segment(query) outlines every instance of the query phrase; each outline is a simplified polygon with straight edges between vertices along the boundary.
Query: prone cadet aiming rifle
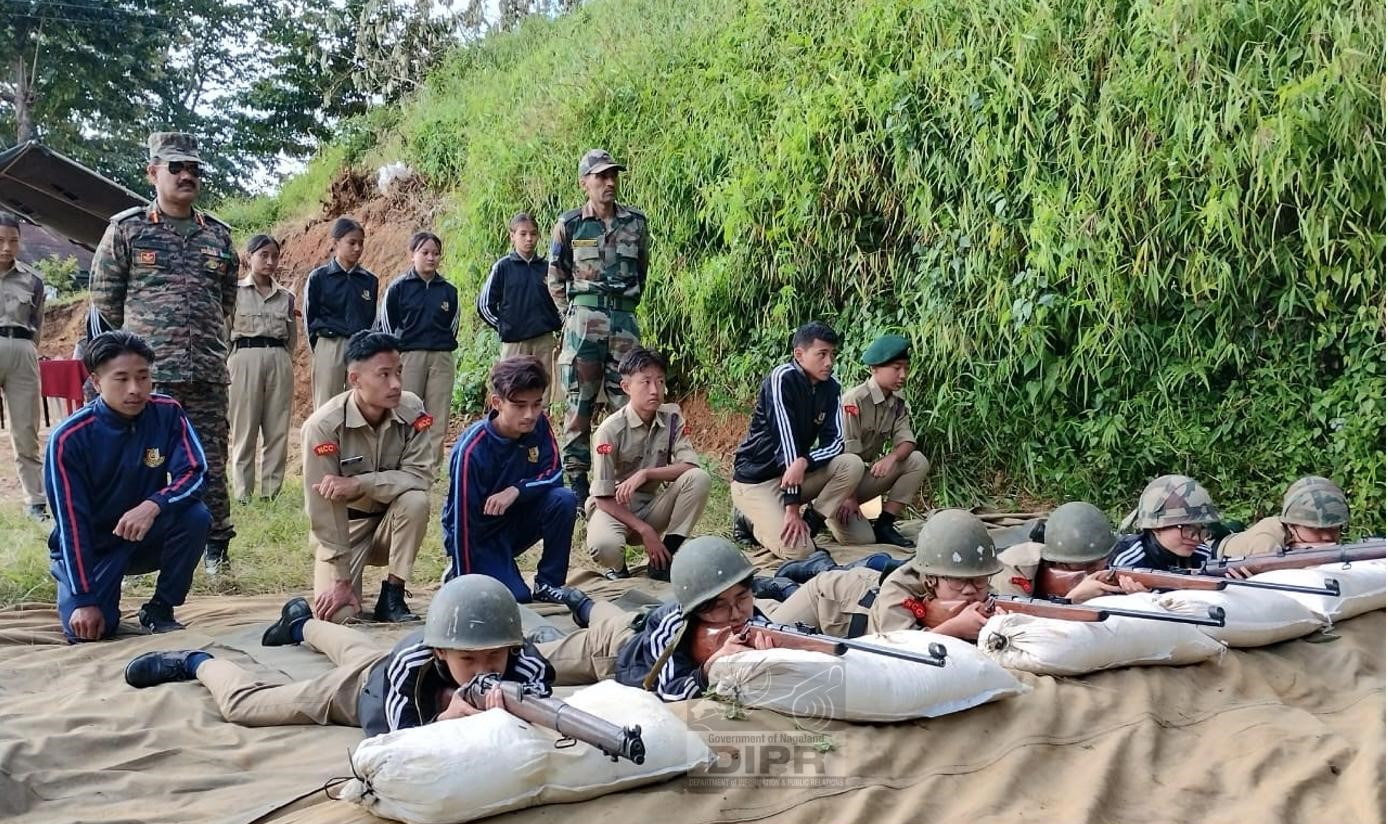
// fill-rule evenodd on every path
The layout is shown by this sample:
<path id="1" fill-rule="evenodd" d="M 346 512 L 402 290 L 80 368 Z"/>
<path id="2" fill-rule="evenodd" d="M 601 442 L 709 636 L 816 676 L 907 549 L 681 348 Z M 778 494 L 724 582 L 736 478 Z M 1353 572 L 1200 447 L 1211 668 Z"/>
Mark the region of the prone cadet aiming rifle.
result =
<path id="1" fill-rule="evenodd" d="M 1323 579 L 1323 586 L 1315 586 L 1253 581 L 1203 574 L 1197 571 L 1163 571 L 1140 568 L 1116 568 L 1103 571 L 1098 580 L 1110 585 L 1117 585 L 1119 576 L 1124 576 L 1152 591 L 1185 590 L 1220 591 L 1231 585 L 1249 588 L 1318 595 L 1336 596 L 1340 594 L 1339 581 L 1329 578 Z M 1041 595 L 1048 597 L 1063 597 L 1086 576 L 1086 572 L 1062 570 L 1048 567 L 1041 572 Z"/>
<path id="2" fill-rule="evenodd" d="M 555 747 L 569 747 L 579 740 L 594 747 L 616 762 L 620 756 L 640 765 L 644 763 L 646 752 L 639 725 L 624 728 L 553 697 L 542 697 L 526 692 L 522 685 L 501 679 L 496 673 L 480 674 L 457 690 L 458 694 L 473 707 L 484 711 L 486 694 L 492 689 L 500 690 L 506 711 L 530 723 L 556 731 L 562 736 Z"/>
<path id="3" fill-rule="evenodd" d="M 749 623 L 741 627 L 700 625 L 690 652 L 695 661 L 701 665 L 731 637 L 743 644 L 761 649 L 778 648 L 804 650 L 842 657 L 848 649 L 939 667 L 946 666 L 947 651 L 943 644 L 933 642 L 929 644 L 927 654 L 854 640 L 847 640 L 812 632 L 797 626 L 778 624 Z"/>
<path id="4" fill-rule="evenodd" d="M 994 611 L 1010 612 L 1063 620 L 1094 622 L 1104 621 L 1113 616 L 1207 626 L 1224 627 L 1226 618 L 1224 610 L 1217 606 L 1209 606 L 1208 617 L 1193 616 L 1109 607 L 1101 607 L 1052 601 L 1044 599 L 1033 599 L 1016 596 L 993 595 L 987 603 L 986 611 L 990 613 Z"/>
<path id="5" fill-rule="evenodd" d="M 1284 549 L 1276 553 L 1254 555 L 1237 558 L 1219 558 L 1205 562 L 1199 571 L 1205 575 L 1224 576 L 1231 570 L 1240 570 L 1252 574 L 1273 570 L 1302 568 L 1337 563 L 1347 566 L 1353 562 L 1385 558 L 1385 538 L 1375 538 L 1349 544 L 1323 545 L 1300 549 Z"/>

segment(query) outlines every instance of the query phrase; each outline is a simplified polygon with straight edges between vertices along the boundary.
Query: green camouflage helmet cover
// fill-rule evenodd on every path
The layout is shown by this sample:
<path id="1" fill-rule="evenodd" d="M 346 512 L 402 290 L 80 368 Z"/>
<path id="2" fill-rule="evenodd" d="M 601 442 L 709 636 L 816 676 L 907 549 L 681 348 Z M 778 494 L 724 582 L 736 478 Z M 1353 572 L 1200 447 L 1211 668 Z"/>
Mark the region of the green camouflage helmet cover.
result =
<path id="1" fill-rule="evenodd" d="M 1345 527 L 1349 521 L 1349 509 L 1345 494 L 1332 480 L 1318 476 L 1307 476 L 1296 481 L 1287 490 L 1283 499 L 1281 521 L 1286 524 L 1320 528 Z"/>
<path id="2" fill-rule="evenodd" d="M 1106 557 L 1117 541 L 1108 518 L 1099 508 L 1086 502 L 1069 502 L 1058 507 L 1052 512 L 1045 525 L 1042 560 L 1061 563 L 1088 563 Z"/>
<path id="3" fill-rule="evenodd" d="M 1192 478 L 1184 475 L 1164 475 L 1150 482 L 1141 494 L 1132 526 L 1137 529 L 1155 529 L 1184 525 L 1196 525 L 1217 523 L 1221 517 L 1206 489 Z"/>
<path id="4" fill-rule="evenodd" d="M 727 589 L 743 582 L 754 574 L 755 569 L 738 547 L 731 540 L 718 536 L 699 536 L 683 544 L 671 563 L 670 580 L 675 596 L 685 614 L 691 614 L 702 606 L 716 599 Z"/>
<path id="5" fill-rule="evenodd" d="M 929 518 L 919 533 L 914 564 L 921 573 L 947 577 L 967 578 L 994 575 L 1003 568 L 998 559 L 995 545 L 984 524 L 971 513 L 956 509 L 942 511 Z"/>
<path id="6" fill-rule="evenodd" d="M 519 646 L 524 643 L 519 605 L 508 587 L 489 575 L 467 574 L 450 579 L 437 593 L 428 609 L 423 638 L 424 645 L 437 649 L 477 650 Z"/>

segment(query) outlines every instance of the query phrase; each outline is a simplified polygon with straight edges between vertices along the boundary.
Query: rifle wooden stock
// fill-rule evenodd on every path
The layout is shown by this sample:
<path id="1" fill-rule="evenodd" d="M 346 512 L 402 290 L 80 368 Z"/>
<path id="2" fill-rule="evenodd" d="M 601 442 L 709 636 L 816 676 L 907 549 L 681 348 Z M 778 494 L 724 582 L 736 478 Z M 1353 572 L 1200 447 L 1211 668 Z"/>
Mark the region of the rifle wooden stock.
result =
<path id="1" fill-rule="evenodd" d="M 1106 582 L 1117 584 L 1118 575 L 1125 576 L 1153 591 L 1176 590 L 1191 590 L 1214 591 L 1222 590 L 1235 581 L 1212 576 L 1138 568 L 1120 568 L 1107 571 Z"/>
<path id="2" fill-rule="evenodd" d="M 1225 614 L 1222 608 L 1215 606 L 1208 607 L 1208 617 L 1192 616 L 1161 612 L 1153 612 L 1107 607 L 1094 607 L 1083 604 L 1071 604 L 998 595 L 994 597 L 990 604 L 991 609 L 1062 620 L 1094 622 L 1104 621 L 1113 616 L 1198 625 L 1223 627 L 1225 623 Z"/>
<path id="3" fill-rule="evenodd" d="M 462 698 L 478 710 L 484 710 L 486 693 L 493 688 L 499 689 L 507 712 L 530 723 L 556 731 L 563 737 L 555 746 L 571 746 L 577 740 L 595 747 L 615 762 L 620 756 L 640 765 L 645 760 L 645 748 L 639 725 L 628 727 L 621 727 L 597 716 L 579 709 L 559 699 L 528 694 L 520 684 L 502 680 L 494 674 L 478 675 L 458 691 Z"/>
<path id="4" fill-rule="evenodd" d="M 1273 554 L 1247 556 L 1239 558 L 1224 558 L 1207 561 L 1199 571 L 1207 575 L 1224 576 L 1231 569 L 1239 569 L 1254 573 L 1283 569 L 1303 568 L 1335 563 L 1348 564 L 1353 562 L 1385 558 L 1385 539 L 1377 538 L 1354 543 L 1311 548 L 1286 550 Z"/>
<path id="5" fill-rule="evenodd" d="M 947 653 L 943 645 L 936 643 L 930 645 L 928 655 L 854 640 L 847 640 L 808 631 L 795 626 L 776 624 L 750 624 L 741 628 L 700 626 L 692 648 L 692 656 L 701 666 L 730 637 L 737 637 L 742 643 L 752 646 L 757 636 L 767 640 L 772 648 L 797 649 L 837 656 L 841 656 L 849 649 L 935 666 L 944 666 Z"/>

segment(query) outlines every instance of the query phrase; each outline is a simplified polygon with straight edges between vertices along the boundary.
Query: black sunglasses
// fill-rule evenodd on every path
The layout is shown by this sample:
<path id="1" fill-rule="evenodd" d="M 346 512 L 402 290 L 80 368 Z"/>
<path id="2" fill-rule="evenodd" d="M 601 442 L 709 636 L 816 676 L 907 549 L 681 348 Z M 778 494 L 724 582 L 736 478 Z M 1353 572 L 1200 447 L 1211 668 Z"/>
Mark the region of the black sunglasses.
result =
<path id="1" fill-rule="evenodd" d="M 186 171 L 194 177 L 201 177 L 202 171 L 200 163 L 193 161 L 170 161 L 166 165 L 169 172 L 174 175 L 179 175 Z"/>

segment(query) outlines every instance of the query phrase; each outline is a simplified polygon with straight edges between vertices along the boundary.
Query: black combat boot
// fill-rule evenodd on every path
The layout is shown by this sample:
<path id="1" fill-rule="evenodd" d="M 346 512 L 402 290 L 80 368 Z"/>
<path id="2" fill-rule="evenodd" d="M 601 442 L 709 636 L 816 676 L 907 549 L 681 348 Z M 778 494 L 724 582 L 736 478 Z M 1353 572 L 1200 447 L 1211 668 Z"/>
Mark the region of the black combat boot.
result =
<path id="1" fill-rule="evenodd" d="M 382 582 L 381 591 L 373 615 L 374 619 L 379 622 L 398 623 L 419 620 L 418 616 L 411 611 L 405 600 L 405 588 L 403 583 L 394 584 L 387 580 Z"/>
<path id="2" fill-rule="evenodd" d="M 127 684 L 133 687 L 142 688 L 170 682 L 192 680 L 195 676 L 195 666 L 190 666 L 190 658 L 197 656 L 199 661 L 212 657 L 199 650 L 180 650 L 176 651 L 150 652 L 139 655 L 129 661 L 124 671 L 124 678 Z"/>
<path id="3" fill-rule="evenodd" d="M 589 477 L 586 472 L 567 473 L 567 485 L 575 493 L 578 517 L 586 520 L 586 502 L 590 495 Z"/>
<path id="4" fill-rule="evenodd" d="M 732 514 L 732 538 L 736 543 L 748 547 L 759 546 L 754 533 L 753 527 L 744 514 L 734 507 Z"/>
<path id="5" fill-rule="evenodd" d="M 800 588 L 800 584 L 788 578 L 778 577 L 755 576 L 752 581 L 752 592 L 755 598 L 779 601 L 784 601 Z"/>
<path id="6" fill-rule="evenodd" d="M 311 606 L 304 597 L 296 597 L 283 604 L 280 618 L 266 629 L 262 637 L 262 646 L 276 646 L 298 644 L 302 637 L 300 633 L 296 639 L 296 627 L 302 627 L 312 616 Z"/>
<path id="7" fill-rule="evenodd" d="M 827 523 L 826 518 L 821 514 L 812 505 L 805 507 L 802 517 L 810 528 L 810 535 L 812 538 L 819 535 L 826 529 Z"/>
<path id="8" fill-rule="evenodd" d="M 207 576 L 214 577 L 230 572 L 229 551 L 229 542 L 222 540 L 209 540 L 206 545 L 204 555 L 204 571 Z"/>
<path id="9" fill-rule="evenodd" d="M 905 548 L 914 547 L 914 542 L 904 536 L 895 526 L 897 518 L 892 513 L 883 512 L 873 523 L 873 529 L 874 537 L 877 543 L 889 544 Z"/>
<path id="10" fill-rule="evenodd" d="M 685 540 L 685 536 L 671 535 L 666 535 L 662 542 L 671 557 L 671 565 L 675 555 Z M 668 582 L 670 578 L 670 568 L 669 564 L 661 570 L 647 564 L 647 574 L 648 578 L 659 581 Z"/>

